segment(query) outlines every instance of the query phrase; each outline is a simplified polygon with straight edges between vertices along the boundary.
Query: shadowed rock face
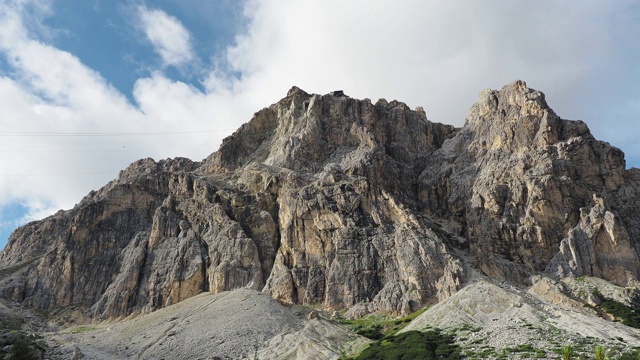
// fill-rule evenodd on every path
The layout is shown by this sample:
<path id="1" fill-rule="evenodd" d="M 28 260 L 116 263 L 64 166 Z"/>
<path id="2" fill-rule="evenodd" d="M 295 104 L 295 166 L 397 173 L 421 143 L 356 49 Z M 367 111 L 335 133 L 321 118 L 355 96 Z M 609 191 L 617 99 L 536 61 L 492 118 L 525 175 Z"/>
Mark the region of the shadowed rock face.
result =
<path id="1" fill-rule="evenodd" d="M 134 163 L 109 184 L 84 198 L 75 208 L 17 229 L 0 257 L 0 268 L 8 268 L 0 278 L 1 295 L 42 310 L 76 309 L 81 317 L 104 318 L 151 311 L 207 291 L 216 292 L 244 287 L 263 291 L 284 303 L 312 304 L 335 310 L 347 309 L 355 316 L 374 311 L 406 313 L 423 304 L 444 299 L 457 291 L 467 272 L 457 254 L 467 253 L 482 272 L 517 282 L 527 282 L 530 275 L 545 271 L 555 275 L 596 275 L 621 285 L 637 278 L 640 267 L 636 247 L 640 229 L 637 170 L 625 170 L 623 152 L 593 138 L 584 122 L 561 120 L 545 103 L 544 95 L 517 81 L 498 91 L 484 90 L 461 129 L 428 121 L 422 108 L 411 111 L 404 103 L 353 99 L 345 96 L 310 95 L 294 86 L 283 100 L 264 109 L 223 142 L 220 149 L 200 164 L 186 159 L 155 161 L 147 159 Z"/>

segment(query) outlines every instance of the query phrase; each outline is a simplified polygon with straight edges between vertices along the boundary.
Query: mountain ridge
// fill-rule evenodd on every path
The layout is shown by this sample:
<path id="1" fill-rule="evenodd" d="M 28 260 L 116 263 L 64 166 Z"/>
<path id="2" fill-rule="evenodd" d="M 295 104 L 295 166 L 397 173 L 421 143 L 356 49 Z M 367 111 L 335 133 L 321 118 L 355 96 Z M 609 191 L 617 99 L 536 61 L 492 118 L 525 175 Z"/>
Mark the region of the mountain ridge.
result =
<path id="1" fill-rule="evenodd" d="M 15 269 L 0 280 L 1 296 L 48 313 L 66 309 L 63 321 L 112 319 L 153 311 L 205 292 L 219 292 L 245 287 L 267 293 L 282 303 L 311 305 L 357 317 L 373 312 L 405 314 L 454 295 L 466 282 L 470 266 L 491 277 L 530 286 L 532 276 L 597 276 L 621 286 L 636 285 L 640 270 L 637 239 L 640 234 L 639 172 L 625 169 L 624 154 L 607 143 L 596 140 L 583 122 L 560 119 L 547 104 L 544 95 L 518 80 L 498 90 L 483 90 L 461 129 L 429 121 L 423 108 L 412 110 L 402 102 L 359 100 L 345 96 L 309 94 L 294 86 L 284 99 L 262 110 L 223 141 L 219 149 L 200 163 L 181 158 L 157 161 L 146 158 L 133 163 L 105 187 L 84 197 L 76 207 L 17 229 L 0 255 L 0 268 Z"/>

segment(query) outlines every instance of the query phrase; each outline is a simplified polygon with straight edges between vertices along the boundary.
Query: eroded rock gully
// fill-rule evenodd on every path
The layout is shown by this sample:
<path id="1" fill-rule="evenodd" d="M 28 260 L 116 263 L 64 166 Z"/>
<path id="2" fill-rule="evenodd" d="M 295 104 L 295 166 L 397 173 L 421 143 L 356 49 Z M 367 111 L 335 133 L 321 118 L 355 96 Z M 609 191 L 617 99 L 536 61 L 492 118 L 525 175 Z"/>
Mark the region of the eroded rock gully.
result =
<path id="1" fill-rule="evenodd" d="M 499 91 L 484 90 L 461 128 L 430 122 L 421 108 L 412 110 L 400 102 L 358 100 L 344 96 L 308 94 L 294 86 L 283 100 L 256 113 L 252 119 L 224 141 L 219 150 L 200 163 L 182 159 L 136 161 L 99 191 L 90 193 L 76 207 L 17 229 L 0 256 L 0 268 L 14 269 L 0 280 L 1 296 L 44 311 L 65 309 L 83 319 L 115 318 L 155 310 L 206 291 L 217 292 L 244 287 L 264 291 L 282 302 L 316 305 L 357 316 L 371 312 L 406 313 L 454 294 L 464 282 L 467 266 L 475 266 L 487 275 L 526 284 L 530 276 L 544 272 L 552 276 L 595 275 L 621 285 L 637 280 L 639 268 L 637 239 L 640 234 L 639 172 L 626 169 L 622 151 L 593 138 L 584 122 L 560 119 L 547 105 L 543 94 L 516 80 Z"/>

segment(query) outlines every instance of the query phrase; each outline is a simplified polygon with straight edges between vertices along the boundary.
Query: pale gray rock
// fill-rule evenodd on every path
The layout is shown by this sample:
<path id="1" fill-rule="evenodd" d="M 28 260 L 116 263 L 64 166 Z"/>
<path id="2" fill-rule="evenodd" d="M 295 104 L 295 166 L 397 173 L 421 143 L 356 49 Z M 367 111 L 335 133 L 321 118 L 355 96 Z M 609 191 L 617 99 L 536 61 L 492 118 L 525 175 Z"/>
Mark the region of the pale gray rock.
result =
<path id="1" fill-rule="evenodd" d="M 637 280 L 637 274 L 640 264 L 632 242 L 626 230 L 612 212 L 606 210 L 603 199 L 594 195 L 592 208 L 581 208 L 581 219 L 578 225 L 570 230 L 567 237 L 561 241 L 559 253 L 552 259 L 547 268 L 548 272 L 553 273 L 559 278 L 568 277 L 593 276 L 608 280 L 613 283 L 624 286 Z"/>
<path id="2" fill-rule="evenodd" d="M 595 344 L 604 346 L 612 357 L 615 357 L 613 349 L 618 346 L 626 350 L 634 346 L 640 346 L 640 330 L 598 317 L 594 311 L 589 309 L 566 294 L 559 283 L 543 278 L 526 291 L 512 286 L 501 286 L 479 276 L 465 287 L 452 296 L 431 307 L 399 332 L 422 331 L 434 328 L 457 329 L 458 343 L 464 348 L 478 353 L 490 346 L 498 350 L 518 347 L 522 344 L 528 344 L 537 349 L 544 349 L 547 353 L 547 359 L 554 359 L 559 356 L 552 351 L 559 348 L 558 344 L 588 343 L 596 339 Z M 583 353 L 580 357 L 591 358 L 593 347 L 587 346 L 588 354 Z M 522 358 L 532 358 L 532 354 L 523 354 Z M 499 358 L 495 354 L 486 358 Z"/>
<path id="3" fill-rule="evenodd" d="M 55 360 L 67 360 L 78 354 L 84 354 L 85 359 L 253 359 L 338 359 L 341 354 L 348 354 L 367 346 L 368 340 L 320 318 L 307 320 L 296 307 L 285 307 L 263 293 L 245 288 L 216 294 L 204 293 L 151 313 L 116 321 L 97 323 L 84 327 L 86 331 L 75 331 L 71 329 L 48 335 L 50 343 L 64 345 L 49 352 L 47 358 Z"/>

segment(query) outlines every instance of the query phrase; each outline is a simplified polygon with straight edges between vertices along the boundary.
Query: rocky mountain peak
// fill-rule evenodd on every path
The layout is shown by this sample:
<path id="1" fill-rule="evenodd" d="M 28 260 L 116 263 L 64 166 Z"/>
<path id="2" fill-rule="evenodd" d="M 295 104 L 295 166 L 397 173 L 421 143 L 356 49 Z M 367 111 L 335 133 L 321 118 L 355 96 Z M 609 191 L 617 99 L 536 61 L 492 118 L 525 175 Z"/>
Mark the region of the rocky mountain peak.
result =
<path id="1" fill-rule="evenodd" d="M 284 303 L 310 304 L 360 317 L 370 312 L 406 313 L 454 294 L 465 282 L 471 269 L 518 284 L 527 284 L 532 276 L 594 275 L 619 284 L 636 281 L 639 275 L 640 204 L 638 171 L 626 171 L 623 152 L 593 138 L 584 122 L 560 119 L 548 106 L 542 93 L 517 80 L 499 90 L 484 90 L 461 128 L 430 122 L 423 108 L 412 110 L 403 102 L 351 98 L 340 91 L 318 96 L 293 87 L 282 100 L 257 112 L 201 164 L 187 159 L 152 160 L 147 158 L 134 163 L 99 191 L 89 194 L 73 209 L 17 229 L 0 258 L 0 268 L 8 268 L 0 282 L 2 296 L 42 310 L 68 309 L 68 314 L 82 319 L 112 318 L 159 309 L 205 291 L 218 292 L 239 288 L 259 289 Z"/>
<path id="2" fill-rule="evenodd" d="M 287 97 L 290 97 L 298 93 L 302 95 L 303 96 L 308 97 L 309 95 L 308 93 L 296 86 L 292 86 L 292 87 L 287 93 Z"/>
<path id="3" fill-rule="evenodd" d="M 473 132 L 476 142 L 472 145 L 479 150 L 499 150 L 509 152 L 523 153 L 537 148 L 541 148 L 555 143 L 559 138 L 561 130 L 561 124 L 559 117 L 548 107 L 543 93 L 526 87 L 524 81 L 517 81 L 503 87 L 500 91 L 492 90 L 484 90 L 480 93 L 478 102 L 473 105 L 466 119 L 465 130 Z"/>
<path id="4" fill-rule="evenodd" d="M 229 171 L 257 164 L 279 167 L 312 174 L 320 171 L 328 164 L 338 164 L 344 171 L 354 173 L 361 171 L 374 158 L 384 153 L 409 167 L 421 167 L 429 154 L 441 146 L 442 142 L 457 130 L 452 126 L 432 123 L 427 120 L 423 109 L 412 110 L 405 104 L 397 101 L 387 102 L 382 100 L 373 105 L 369 99 L 359 100 L 343 95 L 310 95 L 294 86 L 286 98 L 256 113 L 252 119 L 224 141 L 219 150 L 208 158 L 205 164 L 208 174 Z"/>
<path id="5" fill-rule="evenodd" d="M 526 282 L 532 271 L 542 271 L 556 253 L 560 242 L 580 220 L 581 209 L 593 206 L 594 193 L 610 206 L 619 200 L 618 194 L 621 187 L 636 185 L 624 182 L 627 177 L 623 152 L 607 143 L 595 140 L 584 122 L 560 119 L 548 106 L 542 93 L 526 87 L 524 81 L 516 81 L 498 90 L 485 90 L 481 92 L 479 101 L 472 106 L 463 128 L 437 151 L 422 175 L 422 201 L 427 207 L 428 215 L 448 219 L 446 223 L 467 239 L 470 251 L 478 255 L 478 265 L 486 274 Z M 633 253 L 636 257 L 636 248 L 628 248 Z"/>

